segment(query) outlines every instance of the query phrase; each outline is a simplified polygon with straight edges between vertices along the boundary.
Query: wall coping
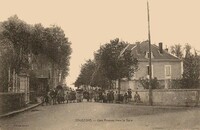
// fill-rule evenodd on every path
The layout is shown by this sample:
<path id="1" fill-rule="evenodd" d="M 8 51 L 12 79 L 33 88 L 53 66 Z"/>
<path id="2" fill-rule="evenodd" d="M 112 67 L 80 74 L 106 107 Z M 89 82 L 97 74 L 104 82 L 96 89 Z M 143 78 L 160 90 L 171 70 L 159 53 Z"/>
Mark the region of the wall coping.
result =
<path id="1" fill-rule="evenodd" d="M 200 91 L 200 89 L 152 89 L 152 92 L 164 92 L 177 91 Z M 149 92 L 149 90 L 147 89 L 143 89 L 145 90 L 132 90 L 133 92 L 137 91 L 138 92 Z"/>
<path id="2" fill-rule="evenodd" d="M 18 93 L 14 92 L 0 92 L 0 95 L 9 95 L 22 94 L 26 94 L 23 92 L 16 92 Z"/>

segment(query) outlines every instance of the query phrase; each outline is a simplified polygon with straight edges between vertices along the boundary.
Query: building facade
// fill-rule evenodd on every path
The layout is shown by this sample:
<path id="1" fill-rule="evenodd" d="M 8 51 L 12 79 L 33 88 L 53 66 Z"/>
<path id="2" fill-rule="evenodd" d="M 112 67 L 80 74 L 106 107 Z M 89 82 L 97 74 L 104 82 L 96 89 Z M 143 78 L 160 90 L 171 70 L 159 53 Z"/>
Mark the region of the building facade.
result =
<path id="1" fill-rule="evenodd" d="M 170 88 L 172 80 L 181 78 L 183 71 L 183 64 L 182 60 L 175 56 L 169 53 L 167 49 L 163 50 L 163 44 L 161 43 L 160 42 L 158 46 L 154 44 L 151 45 L 151 51 L 152 71 L 152 79 L 156 77 L 159 82 L 160 88 L 164 88 L 166 89 Z M 143 42 L 134 44 L 130 44 L 127 48 L 126 50 L 131 50 L 132 55 L 136 58 L 138 59 L 138 71 L 136 72 L 135 73 L 131 79 L 132 80 L 123 79 L 121 82 L 121 88 L 122 92 L 123 90 L 125 91 L 130 88 L 133 90 L 142 89 L 144 89 L 142 85 L 140 84 L 139 79 L 141 78 L 146 79 L 144 78 L 149 78 L 149 44 L 148 40 Z"/>

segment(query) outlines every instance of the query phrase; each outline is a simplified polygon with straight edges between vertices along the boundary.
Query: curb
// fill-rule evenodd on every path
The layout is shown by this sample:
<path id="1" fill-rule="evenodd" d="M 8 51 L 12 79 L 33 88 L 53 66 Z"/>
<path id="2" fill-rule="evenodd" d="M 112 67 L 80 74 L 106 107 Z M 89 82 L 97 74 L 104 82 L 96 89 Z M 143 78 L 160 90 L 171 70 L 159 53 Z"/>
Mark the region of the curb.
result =
<path id="1" fill-rule="evenodd" d="M 28 110 L 36 107 L 42 104 L 43 103 L 39 103 L 35 104 L 31 106 L 18 110 L 14 111 L 1 115 L 0 114 L 0 118 L 11 116 L 17 114 Z"/>

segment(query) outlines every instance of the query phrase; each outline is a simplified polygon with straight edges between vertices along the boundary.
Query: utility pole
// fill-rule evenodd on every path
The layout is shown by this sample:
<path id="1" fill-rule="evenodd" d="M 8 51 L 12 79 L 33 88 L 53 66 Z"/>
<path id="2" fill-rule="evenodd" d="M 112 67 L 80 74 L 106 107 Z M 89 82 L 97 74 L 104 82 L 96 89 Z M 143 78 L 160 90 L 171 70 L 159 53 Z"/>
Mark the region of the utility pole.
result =
<path id="1" fill-rule="evenodd" d="M 148 34 L 149 48 L 149 105 L 153 105 L 152 96 L 152 88 L 151 84 L 152 80 L 152 69 L 151 65 L 152 67 L 151 62 L 151 42 L 150 27 L 150 22 L 149 9 L 149 5 L 148 0 L 147 1 L 147 9 L 148 23 Z"/>

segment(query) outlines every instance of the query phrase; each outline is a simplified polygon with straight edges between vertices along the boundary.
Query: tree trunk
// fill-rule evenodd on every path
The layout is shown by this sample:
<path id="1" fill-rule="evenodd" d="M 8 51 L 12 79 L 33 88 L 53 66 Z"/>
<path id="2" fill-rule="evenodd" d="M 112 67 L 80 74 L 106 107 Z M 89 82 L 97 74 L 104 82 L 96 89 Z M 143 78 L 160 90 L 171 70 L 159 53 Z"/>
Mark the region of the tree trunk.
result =
<path id="1" fill-rule="evenodd" d="M 118 79 L 118 94 L 120 94 L 121 86 L 121 79 Z"/>
<path id="2" fill-rule="evenodd" d="M 52 69 L 51 67 L 52 71 L 51 84 L 51 88 L 54 88 L 54 85 L 55 81 L 54 80 L 55 76 L 54 72 L 55 74 L 54 67 L 54 63 L 52 63 Z"/>
<path id="3" fill-rule="evenodd" d="M 9 66 L 8 71 L 8 83 L 10 83 L 11 79 L 11 71 Z"/>
<path id="4" fill-rule="evenodd" d="M 120 89 L 121 91 L 121 79 L 118 79 L 118 97 L 117 95 L 118 99 L 119 103 L 121 100 Z"/>
<path id="5" fill-rule="evenodd" d="M 13 83 L 13 86 L 12 91 L 15 92 L 15 68 L 13 71 L 12 77 L 13 75 L 13 81 L 12 79 Z"/>

